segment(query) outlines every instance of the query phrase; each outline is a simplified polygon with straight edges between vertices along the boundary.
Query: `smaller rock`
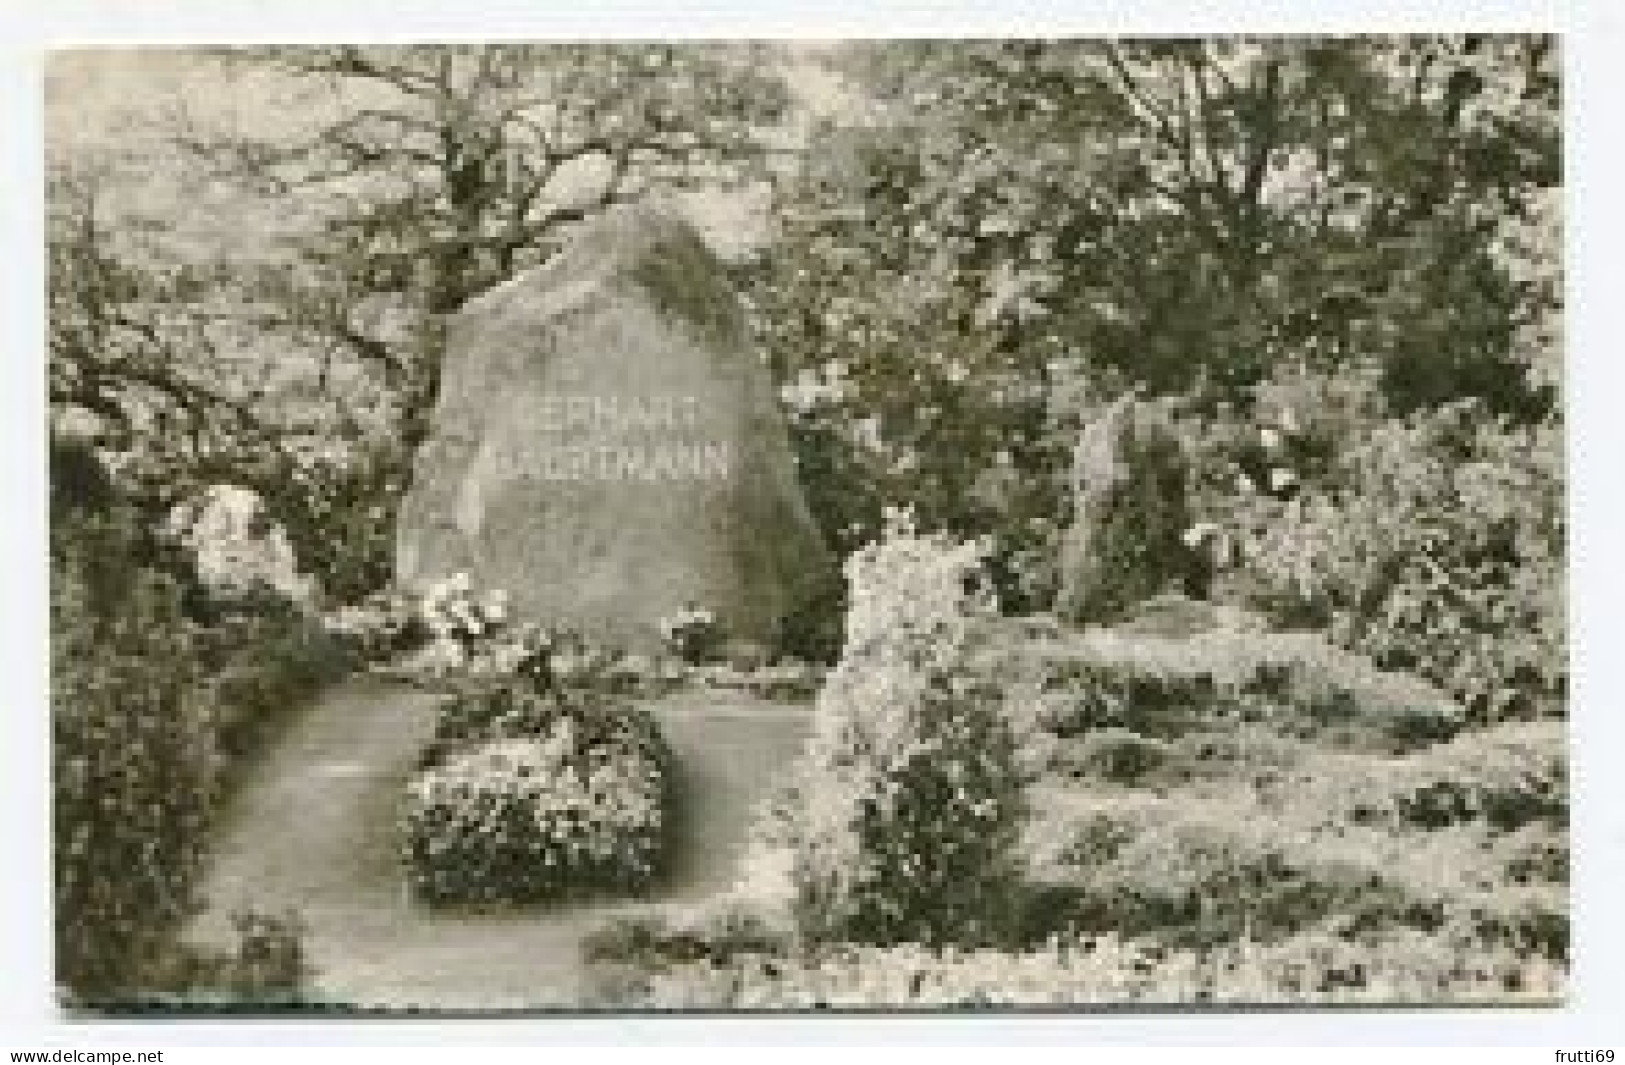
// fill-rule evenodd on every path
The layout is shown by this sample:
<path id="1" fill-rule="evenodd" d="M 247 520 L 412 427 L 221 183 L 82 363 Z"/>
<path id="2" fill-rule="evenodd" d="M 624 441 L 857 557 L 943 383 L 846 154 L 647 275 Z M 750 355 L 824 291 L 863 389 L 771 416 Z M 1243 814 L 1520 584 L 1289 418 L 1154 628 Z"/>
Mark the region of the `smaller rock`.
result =
<path id="1" fill-rule="evenodd" d="M 297 558 L 284 528 L 271 518 L 262 498 L 252 490 L 237 485 L 213 485 L 193 499 L 177 505 L 169 514 L 165 530 L 193 553 L 199 580 L 217 602 L 239 600 L 269 588 L 301 607 L 309 607 L 318 593 L 314 580 L 300 573 Z"/>

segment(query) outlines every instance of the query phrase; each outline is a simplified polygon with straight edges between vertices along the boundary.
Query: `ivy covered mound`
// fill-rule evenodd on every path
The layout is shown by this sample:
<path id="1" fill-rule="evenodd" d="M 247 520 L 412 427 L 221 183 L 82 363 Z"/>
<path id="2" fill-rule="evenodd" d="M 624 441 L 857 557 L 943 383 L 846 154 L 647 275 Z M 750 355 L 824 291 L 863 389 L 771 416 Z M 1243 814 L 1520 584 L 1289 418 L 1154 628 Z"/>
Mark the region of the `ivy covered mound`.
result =
<path id="1" fill-rule="evenodd" d="M 404 817 L 404 856 L 414 896 L 432 903 L 523 903 L 596 893 L 633 893 L 648 887 L 663 867 L 670 819 L 670 752 L 648 713 L 561 694 L 541 694 L 510 685 L 455 699 L 443 709 L 421 770 L 408 786 Z"/>

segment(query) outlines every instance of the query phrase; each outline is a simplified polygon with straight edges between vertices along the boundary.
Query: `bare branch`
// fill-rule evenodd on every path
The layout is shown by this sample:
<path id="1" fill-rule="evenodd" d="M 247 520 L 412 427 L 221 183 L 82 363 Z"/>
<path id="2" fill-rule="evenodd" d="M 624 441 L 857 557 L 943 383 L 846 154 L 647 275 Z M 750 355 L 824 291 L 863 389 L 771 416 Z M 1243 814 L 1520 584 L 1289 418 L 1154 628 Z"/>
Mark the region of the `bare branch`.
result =
<path id="1" fill-rule="evenodd" d="M 1278 134 L 1281 63 L 1279 59 L 1273 59 L 1265 65 L 1263 87 L 1252 108 L 1252 121 L 1248 141 L 1248 157 L 1241 190 L 1242 201 L 1251 210 L 1257 207 L 1264 179 L 1267 175 L 1270 157 L 1275 150 Z"/>

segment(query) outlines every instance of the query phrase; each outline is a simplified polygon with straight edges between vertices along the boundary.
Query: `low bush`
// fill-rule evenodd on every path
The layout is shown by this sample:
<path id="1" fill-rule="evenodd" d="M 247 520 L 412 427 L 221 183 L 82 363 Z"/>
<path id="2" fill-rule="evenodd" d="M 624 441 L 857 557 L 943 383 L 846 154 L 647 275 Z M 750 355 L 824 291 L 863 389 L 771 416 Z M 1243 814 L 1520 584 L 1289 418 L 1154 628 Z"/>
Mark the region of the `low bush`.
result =
<path id="1" fill-rule="evenodd" d="M 1246 937 L 1269 943 L 1333 919 L 1361 932 L 1403 929 L 1434 933 L 1449 924 L 1487 941 L 1566 960 L 1566 883 L 1536 875 L 1567 872 L 1550 860 L 1563 837 L 1535 826 L 1512 843 L 1492 826 L 1470 823 L 1435 829 L 1354 824 L 1337 808 L 1323 808 L 1290 787 L 1259 793 L 1250 783 L 1188 787 L 1164 796 L 1140 789 L 1045 787 L 1034 792 L 1037 814 L 1024 840 L 1034 899 L 1028 909 L 1027 939 L 1039 939 L 1058 931 L 1115 931 L 1184 946 L 1210 946 Z"/>
<path id="2" fill-rule="evenodd" d="M 449 698 L 438 711 L 432 740 L 425 750 L 423 768 L 433 767 L 445 756 L 474 745 L 510 739 L 537 739 L 568 729 L 581 750 L 633 751 L 648 755 L 665 767 L 670 755 L 654 719 L 647 712 L 607 704 L 608 693 L 602 688 L 561 686 L 547 691 L 538 691 L 523 682 L 498 682 Z"/>
<path id="3" fill-rule="evenodd" d="M 387 662 L 420 646 L 429 639 L 429 631 L 419 615 L 416 596 L 404 590 L 391 588 L 374 592 L 357 603 L 337 607 L 324 615 L 323 624 L 335 641 L 346 647 L 360 663 L 369 664 Z"/>
<path id="4" fill-rule="evenodd" d="M 1084 1006 L 1344 1004 L 1390 1005 L 1556 1003 L 1562 999 L 1566 974 L 1562 966 L 1518 951 L 1403 931 L 1381 937 L 1349 938 L 1321 928 L 1267 946 L 1245 939 L 1209 950 L 1181 950 L 1113 935 L 1059 939 L 1037 949 L 1017 952 L 988 949 L 963 950 L 906 944 L 889 947 L 849 946 L 805 956 L 753 952 L 650 966 L 637 978 L 618 981 L 615 996 L 602 1004 L 622 1008 L 738 1010 L 1051 1008 Z"/>
<path id="5" fill-rule="evenodd" d="M 582 958 L 588 965 L 613 965 L 644 970 L 697 961 L 723 965 L 743 956 L 785 954 L 793 948 L 794 930 L 775 922 L 769 914 L 747 905 L 725 904 L 702 906 L 697 912 L 685 914 L 667 912 L 615 918 L 590 934 L 582 943 Z"/>
<path id="6" fill-rule="evenodd" d="M 1176 639 L 1096 628 L 1050 640 L 1024 641 L 1002 652 L 1018 660 L 989 666 L 1021 680 L 1018 713 L 1026 717 L 1025 727 L 1065 737 L 1108 728 L 1126 729 L 1142 736 L 1172 740 L 1189 732 L 1264 723 L 1282 735 L 1322 739 L 1336 745 L 1399 752 L 1450 737 L 1461 728 L 1463 713 L 1446 695 L 1412 676 L 1377 669 L 1369 660 L 1331 645 L 1313 634 L 1212 631 Z"/>
<path id="7" fill-rule="evenodd" d="M 206 676 L 200 682 L 214 708 L 215 742 L 224 758 L 231 764 L 264 747 L 277 727 L 296 709 L 306 704 L 317 691 L 350 673 L 357 661 L 319 622 L 291 610 L 244 618 L 223 643 L 212 639 Z"/>
<path id="8" fill-rule="evenodd" d="M 178 1010 L 262 1013 L 269 1010 L 299 1010 L 322 1005 L 312 995 L 313 968 L 306 945 L 307 928 L 297 911 L 273 913 L 248 909 L 231 913 L 230 922 L 235 941 L 229 946 L 176 942 L 143 960 L 135 986 L 111 997 L 87 996 L 75 1004 L 102 1014 L 145 1014 Z"/>
<path id="9" fill-rule="evenodd" d="M 1382 787 L 1398 820 L 1425 828 L 1480 821 L 1500 831 L 1510 831 L 1538 821 L 1557 827 L 1567 824 L 1568 808 L 1566 733 L 1559 721 L 1506 724 L 1468 733 L 1400 763 Z"/>
<path id="10" fill-rule="evenodd" d="M 1242 736 L 1245 759 L 1224 770 L 1222 760 L 1207 761 L 1208 776 L 1258 780 L 1258 788 L 1283 804 L 1289 801 L 1324 818 L 1364 827 L 1384 827 L 1392 831 L 1423 830 L 1477 823 L 1494 832 L 1508 832 L 1536 822 L 1551 831 L 1567 824 L 1568 801 L 1565 729 L 1560 721 L 1511 722 L 1464 732 L 1452 740 L 1399 757 L 1377 757 L 1284 740 L 1273 747 Z M 1223 739 L 1193 735 L 1179 746 L 1164 780 L 1195 779 L 1203 762 L 1190 756 L 1224 748 Z"/>
<path id="11" fill-rule="evenodd" d="M 1375 393 L 1351 371 L 1328 374 L 1297 369 L 1260 389 L 1260 403 L 1272 397 L 1305 420 L 1318 410 L 1343 412 L 1300 434 L 1313 440 L 1320 459 L 1302 467 L 1302 492 L 1289 501 L 1232 489 L 1234 475 L 1202 477 L 1194 506 L 1236 545 L 1241 562 L 1226 578 L 1228 593 L 1250 602 L 1282 623 L 1324 628 L 1335 642 L 1392 669 L 1415 670 L 1462 702 L 1481 722 L 1561 714 L 1567 690 L 1563 428 L 1554 421 L 1515 426 L 1469 401 L 1388 419 Z M 1199 449 L 1221 456 L 1226 448 L 1204 439 Z M 1358 397 L 1338 404 L 1327 397 L 1338 389 Z"/>
<path id="12" fill-rule="evenodd" d="M 1109 727 L 1086 732 L 1057 747 L 1049 768 L 1070 777 L 1105 780 L 1128 784 L 1139 782 L 1163 768 L 1167 761 L 1169 745 L 1163 741 L 1143 736 L 1123 728 Z"/>
<path id="13" fill-rule="evenodd" d="M 665 853 L 669 818 L 669 752 L 651 718 L 639 711 L 569 701 L 511 687 L 452 701 L 443 715 L 424 767 L 409 785 L 404 820 L 404 856 L 410 885 L 418 896 L 432 902 L 528 902 L 593 891 L 632 892 L 646 887 L 660 870 Z"/>
<path id="14" fill-rule="evenodd" d="M 1494 854 L 1500 865 L 1505 882 L 1517 885 L 1541 883 L 1568 884 L 1570 877 L 1570 840 L 1566 830 L 1556 831 L 1537 822 L 1497 837 L 1493 845 Z"/>
<path id="15" fill-rule="evenodd" d="M 1071 840 L 1061 865 L 1035 871 L 1036 893 L 1027 936 L 1038 939 L 1061 929 L 1096 933 L 1111 930 L 1188 947 L 1210 947 L 1251 934 L 1269 943 L 1312 926 L 1335 914 L 1345 916 L 1366 928 L 1435 921 L 1426 902 L 1413 899 L 1402 884 L 1335 848 L 1321 849 L 1312 832 L 1232 826 L 1227 821 L 1177 818 L 1161 803 L 1136 809 L 1105 810 L 1070 823 Z"/>

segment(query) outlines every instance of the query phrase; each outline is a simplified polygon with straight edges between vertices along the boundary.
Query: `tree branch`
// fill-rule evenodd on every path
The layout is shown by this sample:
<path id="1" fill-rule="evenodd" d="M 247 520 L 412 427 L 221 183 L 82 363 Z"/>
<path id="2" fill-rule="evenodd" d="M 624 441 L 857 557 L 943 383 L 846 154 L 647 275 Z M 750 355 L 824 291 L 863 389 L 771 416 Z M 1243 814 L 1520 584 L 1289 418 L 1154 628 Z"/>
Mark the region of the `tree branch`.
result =
<path id="1" fill-rule="evenodd" d="M 1265 67 L 1262 95 L 1253 106 L 1253 126 L 1248 139 L 1248 159 L 1244 174 L 1241 193 L 1243 201 L 1249 211 L 1257 209 L 1264 179 L 1267 175 L 1270 157 L 1275 150 L 1279 128 L 1280 60 L 1272 59 Z"/>

